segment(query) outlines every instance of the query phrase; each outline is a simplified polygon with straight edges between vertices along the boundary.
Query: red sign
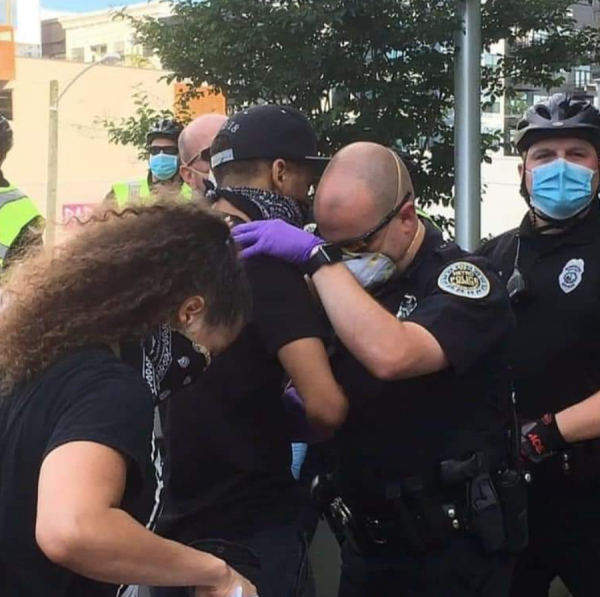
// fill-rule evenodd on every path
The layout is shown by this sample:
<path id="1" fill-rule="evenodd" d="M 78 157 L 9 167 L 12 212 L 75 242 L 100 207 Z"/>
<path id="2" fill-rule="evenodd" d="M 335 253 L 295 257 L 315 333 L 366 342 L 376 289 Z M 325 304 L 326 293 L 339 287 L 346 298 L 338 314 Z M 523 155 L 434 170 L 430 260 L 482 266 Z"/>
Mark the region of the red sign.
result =
<path id="1" fill-rule="evenodd" d="M 85 221 L 92 215 L 95 206 L 92 204 L 64 204 L 62 207 L 62 215 L 63 223 L 67 224 L 75 218 L 81 221 Z"/>

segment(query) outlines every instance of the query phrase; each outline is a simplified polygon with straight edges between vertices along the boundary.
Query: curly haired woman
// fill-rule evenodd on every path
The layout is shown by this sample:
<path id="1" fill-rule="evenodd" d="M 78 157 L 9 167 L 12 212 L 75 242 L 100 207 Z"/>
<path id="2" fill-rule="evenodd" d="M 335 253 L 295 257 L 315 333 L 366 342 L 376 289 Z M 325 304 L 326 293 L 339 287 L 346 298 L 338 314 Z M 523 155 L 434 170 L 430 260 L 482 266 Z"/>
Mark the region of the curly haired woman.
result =
<path id="1" fill-rule="evenodd" d="M 164 202 L 151 206 L 128 209 L 121 213 L 110 211 L 86 224 L 81 232 L 53 251 L 40 249 L 26 257 L 25 267 L 11 267 L 3 281 L 3 305 L 0 317 L 0 382 L 3 397 L 0 403 L 0 594 L 4 597 L 87 597 L 135 594 L 127 585 L 170 585 L 195 587 L 196 597 L 249 597 L 256 594 L 254 587 L 218 557 L 156 536 L 144 527 L 153 512 L 152 500 L 145 500 L 152 482 L 151 453 L 154 401 L 151 381 L 167 371 L 169 352 L 158 348 L 160 339 L 188 338 L 203 356 L 222 351 L 237 335 L 248 313 L 249 290 L 226 224 L 200 207 Z M 122 361 L 120 347 L 147 345 L 142 371 Z"/>

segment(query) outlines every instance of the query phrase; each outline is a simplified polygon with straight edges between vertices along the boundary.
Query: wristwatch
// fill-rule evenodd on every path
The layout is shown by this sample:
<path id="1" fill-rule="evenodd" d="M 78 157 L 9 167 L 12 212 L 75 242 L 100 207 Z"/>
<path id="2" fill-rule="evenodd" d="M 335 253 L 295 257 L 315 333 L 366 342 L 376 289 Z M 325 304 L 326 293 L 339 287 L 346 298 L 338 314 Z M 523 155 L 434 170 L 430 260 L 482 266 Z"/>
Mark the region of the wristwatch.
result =
<path id="1" fill-rule="evenodd" d="M 326 265 L 331 265 L 342 261 L 342 252 L 340 248 L 331 244 L 320 244 L 314 251 L 314 252 L 303 267 L 304 273 L 309 276 L 312 276 L 317 270 Z"/>

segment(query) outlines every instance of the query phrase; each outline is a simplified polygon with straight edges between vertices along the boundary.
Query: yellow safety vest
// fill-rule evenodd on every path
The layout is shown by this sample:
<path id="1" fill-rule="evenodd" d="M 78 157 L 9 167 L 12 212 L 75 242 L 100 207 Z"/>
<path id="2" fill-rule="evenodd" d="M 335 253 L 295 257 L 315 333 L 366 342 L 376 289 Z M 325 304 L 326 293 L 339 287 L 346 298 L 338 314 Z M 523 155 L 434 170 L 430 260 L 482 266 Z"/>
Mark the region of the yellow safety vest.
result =
<path id="1" fill-rule="evenodd" d="M 5 257 L 22 230 L 26 226 L 36 218 L 42 215 L 34 203 L 28 196 L 13 185 L 7 187 L 0 187 L 0 267 L 3 267 Z"/>
<path id="2" fill-rule="evenodd" d="M 133 199 L 138 199 L 144 202 L 149 201 L 152 195 L 152 191 L 147 178 L 134 182 L 125 182 L 117 183 L 112 186 L 112 190 L 119 208 L 123 208 Z M 183 200 L 187 201 L 192 199 L 192 188 L 186 183 L 182 183 L 180 190 L 180 194 Z"/>

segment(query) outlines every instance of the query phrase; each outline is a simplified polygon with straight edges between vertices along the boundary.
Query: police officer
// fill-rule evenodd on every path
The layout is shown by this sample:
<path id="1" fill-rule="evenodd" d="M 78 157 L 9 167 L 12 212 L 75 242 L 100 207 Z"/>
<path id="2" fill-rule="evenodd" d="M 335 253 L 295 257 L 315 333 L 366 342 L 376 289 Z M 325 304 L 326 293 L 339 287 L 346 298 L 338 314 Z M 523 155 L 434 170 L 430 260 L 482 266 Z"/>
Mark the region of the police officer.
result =
<path id="1" fill-rule="evenodd" d="M 33 244 L 41 244 L 44 220 L 34 202 L 23 192 L 8 182 L 0 170 L 0 269 L 6 268 L 9 264 L 11 259 L 15 258 L 21 250 Z M 8 120 L 0 115 L 0 169 L 4 161 L 13 144 L 13 133 Z"/>
<path id="2" fill-rule="evenodd" d="M 178 145 L 178 140 L 183 128 L 181 124 L 172 118 L 164 118 L 156 121 L 149 130 L 146 138 L 149 156 L 149 168 L 147 176 L 139 181 L 131 182 L 121 182 L 113 185 L 107 199 L 116 201 L 117 205 L 121 208 L 132 200 L 148 200 L 155 191 L 168 191 L 179 192 L 184 199 L 190 199 L 192 195 L 191 188 L 183 182 L 179 172 L 180 163 Z"/>
<path id="3" fill-rule="evenodd" d="M 333 367 L 349 401 L 349 417 L 338 434 L 340 459 L 331 487 L 320 486 L 327 518 L 343 540 L 340 597 L 402 595 L 416 597 L 508 595 L 514 557 L 508 552 L 520 548 L 519 526 L 513 524 L 524 509 L 523 491 L 511 461 L 505 430 L 509 420 L 509 393 L 505 349 L 513 324 L 505 288 L 486 260 L 466 253 L 453 243 L 445 242 L 436 228 L 416 215 L 414 190 L 406 166 L 387 148 L 371 143 L 354 143 L 338 153 L 326 170 L 317 191 L 314 208 L 319 233 L 328 243 L 278 222 L 255 222 L 233 230 L 247 257 L 263 252 L 300 265 L 311 278 L 340 342 Z"/>
<path id="4" fill-rule="evenodd" d="M 512 595 L 547 596 L 550 584 L 558 574 L 575 597 L 600 596 L 600 579 L 597 568 L 600 557 L 600 346 L 600 208 L 598 200 L 600 141 L 600 113 L 591 103 L 560 94 L 530 108 L 518 124 L 515 142 L 523 160 L 519 167 L 522 194 L 529 209 L 519 228 L 509 231 L 487 243 L 481 249 L 497 266 L 510 293 L 517 320 L 517 330 L 511 353 L 518 409 L 522 418 L 522 450 L 529 463 L 532 479 L 529 493 L 530 545 L 517 564 Z"/>

